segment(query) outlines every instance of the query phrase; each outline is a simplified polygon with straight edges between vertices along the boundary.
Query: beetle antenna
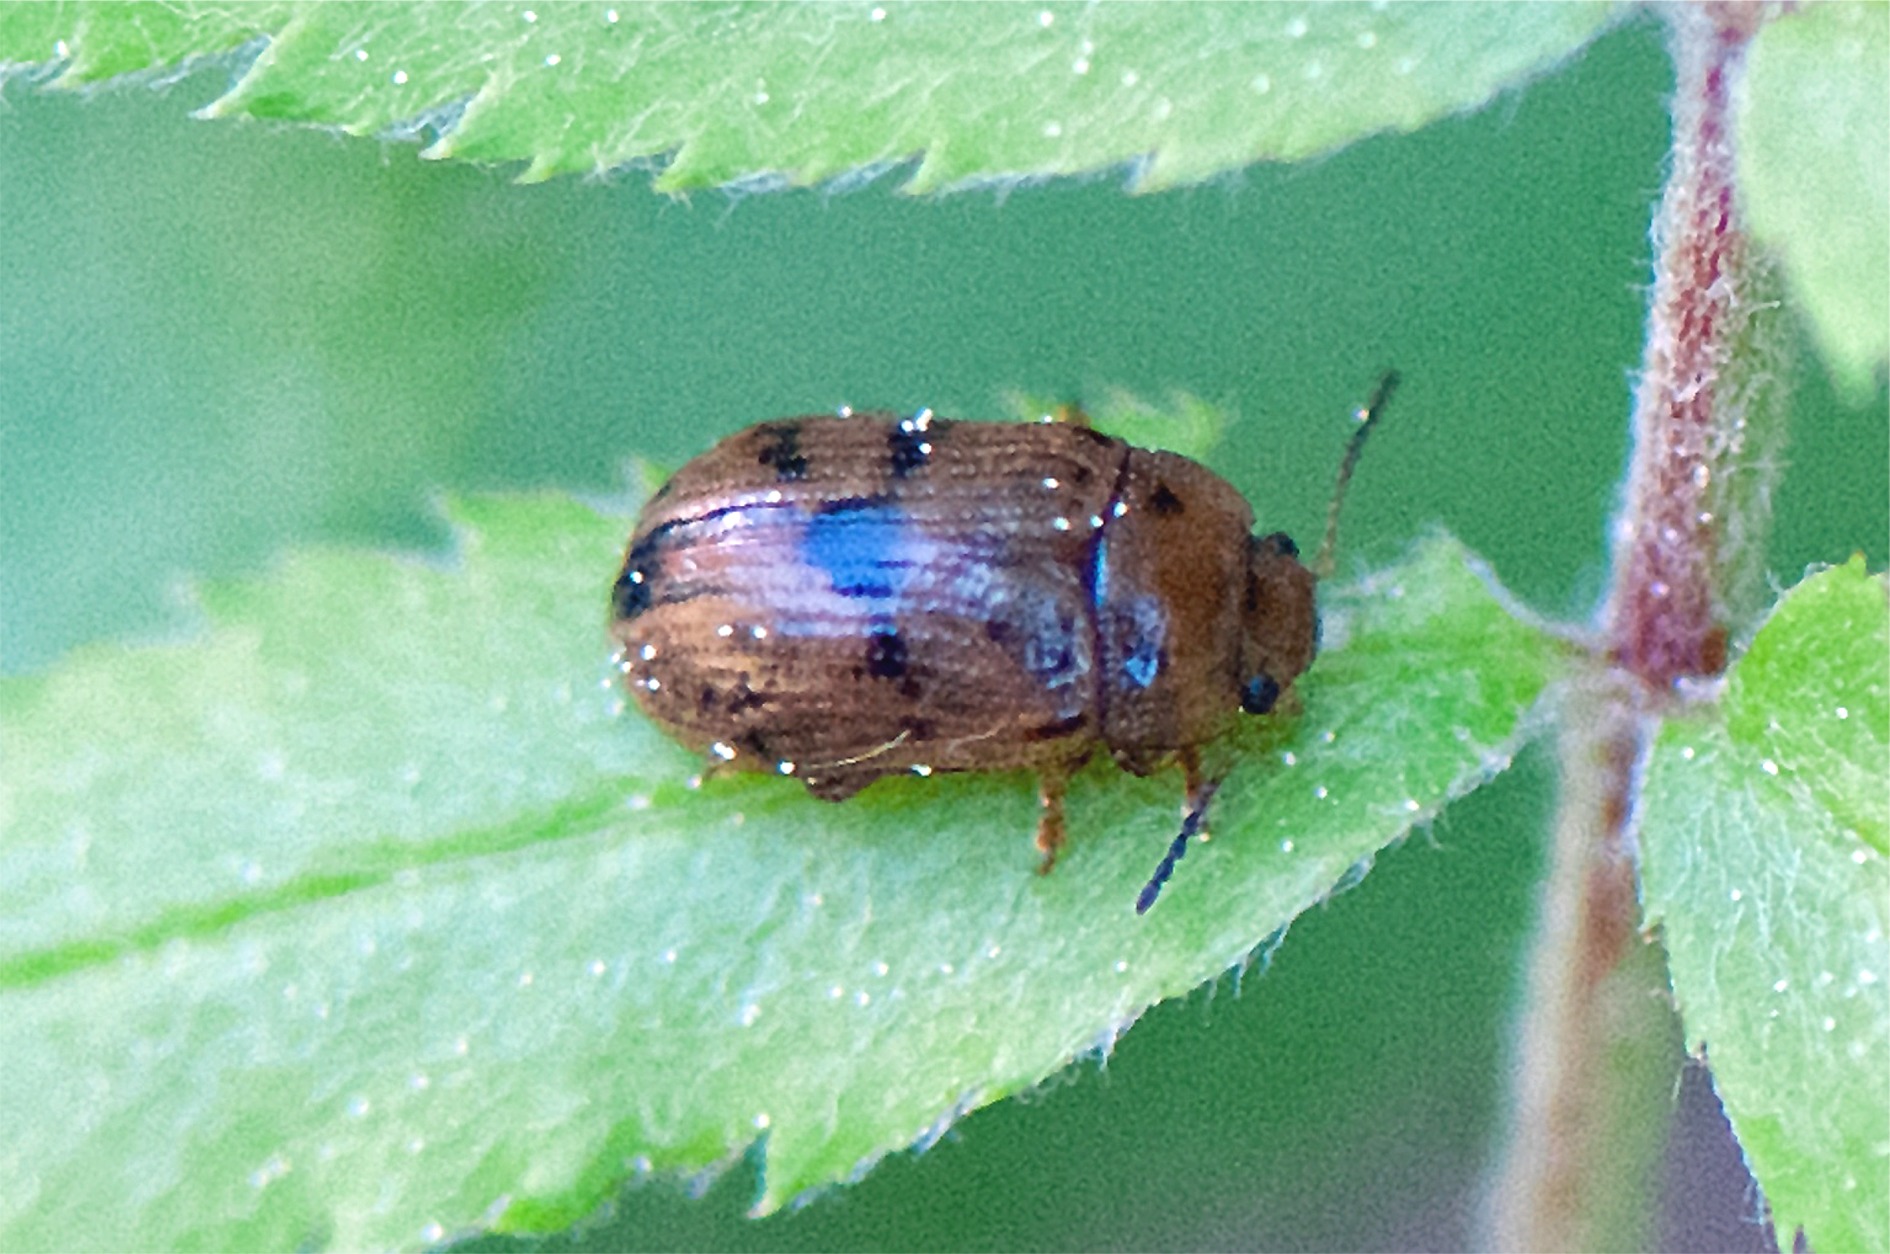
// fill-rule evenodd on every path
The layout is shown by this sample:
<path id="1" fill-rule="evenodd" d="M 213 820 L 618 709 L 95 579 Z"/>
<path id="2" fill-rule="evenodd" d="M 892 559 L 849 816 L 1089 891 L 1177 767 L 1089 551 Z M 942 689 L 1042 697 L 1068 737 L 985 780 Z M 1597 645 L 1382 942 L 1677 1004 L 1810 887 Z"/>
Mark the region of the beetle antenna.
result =
<path id="1" fill-rule="evenodd" d="M 1185 817 L 1181 828 L 1152 876 L 1138 896 L 1135 909 L 1138 915 L 1145 914 L 1155 903 L 1163 887 L 1172 874 L 1178 861 L 1185 855 L 1189 843 L 1203 825 L 1209 804 L 1218 787 L 1218 782 L 1209 782 L 1203 785 L 1193 805 Z"/>
<path id="2" fill-rule="evenodd" d="M 1323 580 L 1330 577 L 1334 570 L 1337 530 L 1342 504 L 1360 454 L 1368 436 L 1379 420 L 1387 403 L 1399 384 L 1401 378 L 1396 370 L 1389 370 L 1382 375 L 1367 405 L 1355 413 L 1358 424 L 1345 449 L 1334 493 L 1330 504 L 1324 537 L 1313 570 L 1316 578 Z"/>

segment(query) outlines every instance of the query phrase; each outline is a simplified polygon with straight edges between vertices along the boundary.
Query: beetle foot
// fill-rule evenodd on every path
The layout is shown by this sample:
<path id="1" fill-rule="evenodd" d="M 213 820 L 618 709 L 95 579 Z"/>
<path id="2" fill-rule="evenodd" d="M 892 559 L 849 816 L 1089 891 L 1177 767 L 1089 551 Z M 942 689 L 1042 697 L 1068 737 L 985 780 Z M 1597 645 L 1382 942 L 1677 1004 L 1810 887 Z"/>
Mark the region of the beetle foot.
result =
<path id="1" fill-rule="evenodd" d="M 1039 792 L 1041 811 L 1035 844 L 1043 856 L 1038 868 L 1039 875 L 1047 875 L 1055 866 L 1060 850 L 1067 838 L 1064 814 L 1064 796 L 1068 775 L 1062 770 L 1045 769 L 1040 773 Z"/>

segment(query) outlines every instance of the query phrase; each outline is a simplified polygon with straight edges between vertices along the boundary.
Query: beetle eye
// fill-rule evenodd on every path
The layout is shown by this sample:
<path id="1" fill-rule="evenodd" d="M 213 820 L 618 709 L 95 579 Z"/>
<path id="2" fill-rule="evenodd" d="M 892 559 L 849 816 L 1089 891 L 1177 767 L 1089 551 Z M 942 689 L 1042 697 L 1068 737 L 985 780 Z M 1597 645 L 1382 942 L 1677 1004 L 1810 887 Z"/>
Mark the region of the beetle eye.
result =
<path id="1" fill-rule="evenodd" d="M 1269 713 L 1274 707 L 1281 692 L 1280 685 L 1269 676 L 1263 673 L 1255 676 L 1247 681 L 1241 691 L 1241 706 L 1246 713 L 1258 715 Z"/>
<path id="2" fill-rule="evenodd" d="M 1275 532 L 1257 540 L 1257 546 L 1274 556 L 1282 556 L 1296 559 L 1301 555 L 1297 545 L 1290 536 L 1283 532 Z"/>

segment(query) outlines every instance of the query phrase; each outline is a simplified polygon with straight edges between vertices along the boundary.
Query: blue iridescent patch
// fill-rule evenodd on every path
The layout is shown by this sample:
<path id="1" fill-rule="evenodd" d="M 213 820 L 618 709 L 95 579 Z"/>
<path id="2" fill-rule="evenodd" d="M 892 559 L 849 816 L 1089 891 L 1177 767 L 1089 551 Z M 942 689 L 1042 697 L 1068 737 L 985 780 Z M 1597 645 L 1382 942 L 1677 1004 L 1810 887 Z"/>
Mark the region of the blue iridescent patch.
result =
<path id="1" fill-rule="evenodd" d="M 1138 688 L 1147 688 L 1153 683 L 1159 668 L 1159 649 L 1152 641 L 1145 639 L 1135 641 L 1132 650 L 1122 662 L 1122 669 L 1126 677 Z"/>
<path id="2" fill-rule="evenodd" d="M 852 497 L 828 502 L 807 522 L 802 539 L 802 556 L 807 565 L 826 574 L 834 592 L 842 597 L 887 601 L 899 596 L 914 566 L 909 521 L 901 508 L 881 497 Z"/>
<path id="3" fill-rule="evenodd" d="M 1120 668 L 1125 685 L 1145 689 L 1152 685 L 1160 671 L 1166 632 L 1166 618 L 1158 601 L 1153 597 L 1141 596 L 1132 599 L 1120 611 L 1117 642 L 1121 657 Z"/>

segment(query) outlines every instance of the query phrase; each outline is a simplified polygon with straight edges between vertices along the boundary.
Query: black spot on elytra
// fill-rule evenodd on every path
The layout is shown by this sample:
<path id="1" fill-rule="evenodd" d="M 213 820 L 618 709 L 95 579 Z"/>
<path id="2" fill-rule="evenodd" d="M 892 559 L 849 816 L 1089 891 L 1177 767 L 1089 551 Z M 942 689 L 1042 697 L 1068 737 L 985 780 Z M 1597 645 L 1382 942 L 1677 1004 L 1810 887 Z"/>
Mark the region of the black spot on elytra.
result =
<path id="1" fill-rule="evenodd" d="M 1084 715 L 1075 715 L 1027 729 L 1022 733 L 1025 739 L 1031 741 L 1041 741 L 1061 738 L 1079 730 L 1085 725 L 1086 719 Z"/>
<path id="2" fill-rule="evenodd" d="M 908 717 L 901 722 L 902 731 L 911 743 L 920 743 L 932 740 L 935 736 L 936 730 L 932 722 L 922 718 Z"/>
<path id="3" fill-rule="evenodd" d="M 662 525 L 635 542 L 626 556 L 625 571 L 630 571 L 650 564 L 656 557 L 663 544 L 662 538 L 676 523 Z"/>
<path id="4" fill-rule="evenodd" d="M 893 478 L 903 479 L 925 466 L 931 454 L 931 432 L 919 430 L 904 423 L 897 423 L 888 431 L 889 467 Z"/>
<path id="5" fill-rule="evenodd" d="M 820 502 L 816 510 L 817 514 L 823 516 L 842 515 L 870 510 L 887 506 L 891 501 L 891 497 L 885 494 L 843 497 Z"/>
<path id="6" fill-rule="evenodd" d="M 1165 482 L 1158 481 L 1150 500 L 1150 505 L 1157 514 L 1166 516 L 1181 514 L 1184 508 L 1182 500 L 1172 492 Z"/>
<path id="7" fill-rule="evenodd" d="M 902 637 L 896 630 L 889 628 L 876 628 L 868 637 L 865 666 L 868 674 L 879 679 L 902 679 L 907 674 L 907 647 Z"/>
<path id="8" fill-rule="evenodd" d="M 633 567 L 625 570 L 616 582 L 612 591 L 612 610 L 615 620 L 625 620 L 635 618 L 649 608 L 652 602 L 650 583 L 647 577 Z"/>
<path id="9" fill-rule="evenodd" d="M 800 424 L 779 425 L 767 425 L 759 428 L 757 434 L 762 443 L 757 459 L 760 464 L 772 467 L 781 482 L 804 479 L 808 471 L 808 461 L 799 451 Z"/>
<path id="10" fill-rule="evenodd" d="M 1250 572 L 1247 577 L 1243 599 L 1243 612 L 1250 616 L 1258 612 L 1259 604 L 1259 587 L 1257 578 Z"/>
<path id="11" fill-rule="evenodd" d="M 985 622 L 985 635 L 992 643 L 1003 644 L 1012 639 L 1014 635 L 1013 627 L 1007 622 L 993 619 Z"/>
<path id="12" fill-rule="evenodd" d="M 750 688 L 746 678 L 739 679 L 725 694 L 711 685 L 704 685 L 700 691 L 698 704 L 700 712 L 706 715 L 719 708 L 731 716 L 739 716 L 764 707 L 768 704 L 768 698 Z"/>

